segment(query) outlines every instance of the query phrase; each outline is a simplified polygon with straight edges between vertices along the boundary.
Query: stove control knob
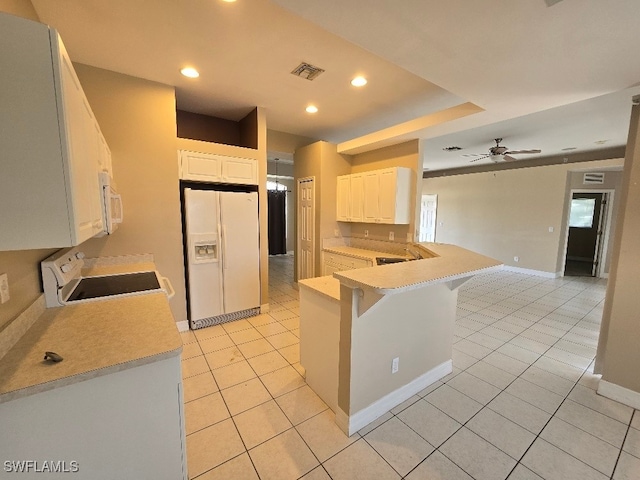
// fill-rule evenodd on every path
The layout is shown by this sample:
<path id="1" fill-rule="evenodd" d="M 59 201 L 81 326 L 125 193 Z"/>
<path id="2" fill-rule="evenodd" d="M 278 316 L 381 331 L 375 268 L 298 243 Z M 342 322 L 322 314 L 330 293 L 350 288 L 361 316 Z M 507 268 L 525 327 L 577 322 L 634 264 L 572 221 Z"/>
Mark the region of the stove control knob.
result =
<path id="1" fill-rule="evenodd" d="M 73 266 L 69 263 L 64 263 L 60 268 L 60 269 L 63 273 L 67 273 L 71 271 L 73 268 Z"/>
<path id="2" fill-rule="evenodd" d="M 81 260 L 85 258 L 85 254 L 82 252 L 77 252 L 75 255 L 76 259 Z"/>

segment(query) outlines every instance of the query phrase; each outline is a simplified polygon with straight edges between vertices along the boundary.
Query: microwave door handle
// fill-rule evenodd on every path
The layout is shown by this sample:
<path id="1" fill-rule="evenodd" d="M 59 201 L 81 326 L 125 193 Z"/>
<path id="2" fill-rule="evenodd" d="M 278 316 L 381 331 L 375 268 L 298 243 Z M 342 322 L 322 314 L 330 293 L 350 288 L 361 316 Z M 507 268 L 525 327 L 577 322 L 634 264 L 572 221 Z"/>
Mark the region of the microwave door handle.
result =
<path id="1" fill-rule="evenodd" d="M 113 217 L 112 221 L 115 223 L 122 223 L 123 221 L 123 209 L 122 198 L 120 194 L 113 194 L 112 192 L 111 197 L 115 201 L 117 205 L 118 215 L 117 217 Z"/>

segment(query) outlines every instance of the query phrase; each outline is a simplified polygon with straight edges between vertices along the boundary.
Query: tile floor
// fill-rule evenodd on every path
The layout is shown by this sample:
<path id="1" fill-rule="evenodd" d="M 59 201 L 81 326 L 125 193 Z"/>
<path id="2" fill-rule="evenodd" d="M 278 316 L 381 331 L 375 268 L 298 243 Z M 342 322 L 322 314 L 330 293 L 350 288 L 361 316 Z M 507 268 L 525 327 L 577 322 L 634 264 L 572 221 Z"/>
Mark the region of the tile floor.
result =
<path id="1" fill-rule="evenodd" d="M 189 476 L 201 480 L 226 479 L 323 480 L 381 479 L 512 480 L 549 479 L 640 479 L 640 413 L 595 394 L 599 377 L 592 374 L 606 283 L 589 278 L 548 279 L 507 272 L 479 275 L 461 287 L 455 331 L 452 374 L 414 396 L 348 439 L 335 425 L 333 414 L 305 383 L 299 372 L 299 296 L 292 286 L 292 256 L 270 258 L 270 314 L 181 334 L 184 342 L 183 369 Z"/>

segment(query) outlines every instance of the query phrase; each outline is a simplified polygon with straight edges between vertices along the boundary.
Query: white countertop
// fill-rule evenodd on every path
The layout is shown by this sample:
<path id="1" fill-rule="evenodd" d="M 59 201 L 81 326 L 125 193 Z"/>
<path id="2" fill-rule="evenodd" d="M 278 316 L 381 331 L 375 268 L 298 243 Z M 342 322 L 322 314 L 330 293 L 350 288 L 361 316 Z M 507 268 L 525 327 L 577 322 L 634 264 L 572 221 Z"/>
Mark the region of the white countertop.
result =
<path id="1" fill-rule="evenodd" d="M 421 247 L 431 253 L 433 257 L 424 259 L 393 264 L 337 272 L 333 274 L 342 284 L 356 288 L 369 289 L 381 294 L 389 294 L 398 293 L 423 287 L 428 285 L 461 279 L 469 276 L 501 269 L 502 265 L 499 261 L 454 245 L 431 243 L 419 243 Z"/>
<path id="2" fill-rule="evenodd" d="M 182 349 L 182 343 L 165 294 L 155 293 L 123 297 L 46 309 L 33 325 L 0 360 L 0 403 L 45 391 L 178 355 Z M 156 269 L 153 263 L 144 264 L 94 267 L 89 272 L 95 275 Z M 54 351 L 64 358 L 63 362 L 51 363 L 43 361 L 45 351 Z"/>

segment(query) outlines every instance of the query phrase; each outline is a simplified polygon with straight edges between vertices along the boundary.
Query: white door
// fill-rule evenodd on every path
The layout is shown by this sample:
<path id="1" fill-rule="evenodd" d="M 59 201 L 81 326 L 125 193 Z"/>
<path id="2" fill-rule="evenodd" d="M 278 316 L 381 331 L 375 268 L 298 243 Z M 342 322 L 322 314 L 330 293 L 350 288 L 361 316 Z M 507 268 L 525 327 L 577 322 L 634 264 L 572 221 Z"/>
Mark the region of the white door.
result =
<path id="1" fill-rule="evenodd" d="M 350 221 L 355 222 L 363 222 L 363 178 L 362 174 L 354 174 L 350 176 Z"/>
<path id="2" fill-rule="evenodd" d="M 422 195 L 421 204 L 421 209 L 419 233 L 419 242 L 435 242 L 437 207 L 437 195 L 433 194 L 428 194 L 426 195 Z"/>
<path id="3" fill-rule="evenodd" d="M 298 233 L 298 244 L 297 248 L 298 258 L 298 280 L 315 277 L 315 260 L 314 256 L 315 248 L 315 216 L 314 212 L 315 194 L 315 177 L 308 177 L 298 180 L 298 193 L 297 197 L 298 201 Z"/>
<path id="4" fill-rule="evenodd" d="M 255 191 L 250 193 L 238 192 L 220 192 L 220 206 L 222 253 L 224 313 L 231 313 L 255 308 L 260 306 L 260 276 L 259 272 L 260 262 L 258 208 L 258 195 Z"/>
<path id="5" fill-rule="evenodd" d="M 345 175 L 337 177 L 337 221 L 350 221 L 351 214 L 350 209 L 351 183 L 350 175 Z"/>

